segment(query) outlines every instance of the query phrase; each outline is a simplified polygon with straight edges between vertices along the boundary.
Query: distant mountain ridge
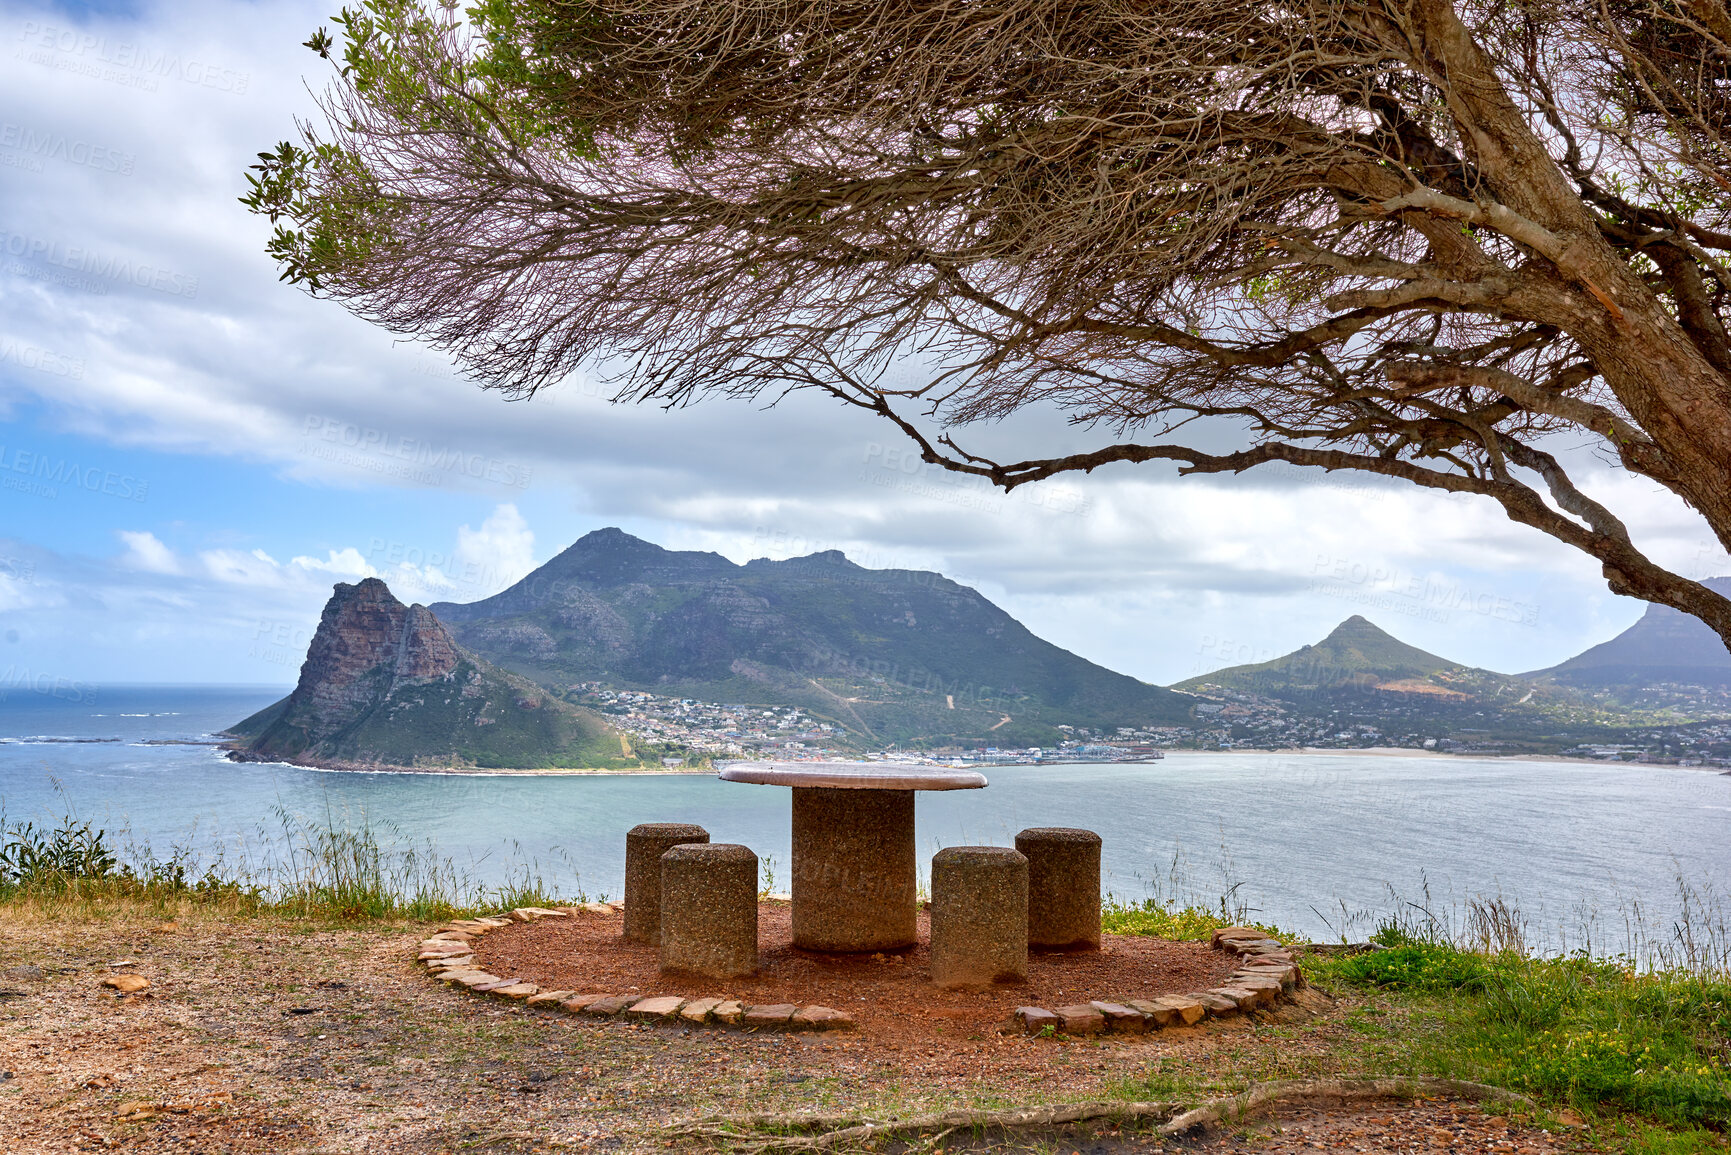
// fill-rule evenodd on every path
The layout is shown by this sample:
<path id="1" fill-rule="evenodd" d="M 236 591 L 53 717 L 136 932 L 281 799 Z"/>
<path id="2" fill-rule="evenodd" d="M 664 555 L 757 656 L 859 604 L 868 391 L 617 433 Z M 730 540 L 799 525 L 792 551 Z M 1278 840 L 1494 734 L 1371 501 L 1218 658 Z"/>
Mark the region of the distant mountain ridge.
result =
<path id="1" fill-rule="evenodd" d="M 1230 667 L 1177 683 L 1175 688 L 1196 691 L 1210 685 L 1233 689 L 1279 695 L 1340 689 L 1417 689 L 1417 683 L 1445 671 L 1471 669 L 1400 641 L 1358 614 L 1345 619 L 1323 640 L 1267 662 Z"/>
<path id="2" fill-rule="evenodd" d="M 1214 699 L 1216 704 L 1196 708 L 1238 737 L 1277 733 L 1293 744 L 1372 738 L 1450 750 L 1495 753 L 1581 751 L 1593 742 L 1623 742 L 1631 729 L 1724 718 L 1725 704 L 1704 693 L 1618 694 L 1533 676 L 1504 674 L 1459 663 L 1402 642 L 1356 614 L 1342 622 L 1326 638 L 1268 662 L 1225 668 L 1178 683 L 1176 687 Z"/>
<path id="3" fill-rule="evenodd" d="M 1594 688 L 1661 683 L 1731 685 L 1731 653 L 1716 633 L 1699 620 L 1667 606 L 1650 603 L 1642 617 L 1619 635 L 1554 666 L 1528 673 L 1524 677 L 1586 688 Z M 1701 583 L 1723 595 L 1731 597 L 1731 577 L 1714 577 Z"/>
<path id="4" fill-rule="evenodd" d="M 438 603 L 430 607 L 462 645 L 509 670 L 550 686 L 597 680 L 614 686 L 723 701 L 798 705 L 875 740 L 984 740 L 1008 743 L 1054 740 L 1057 722 L 1096 727 L 1184 724 L 1193 699 L 1103 668 L 1041 639 L 976 591 L 930 571 L 864 569 L 834 550 L 782 561 L 757 559 L 740 566 L 715 553 L 667 550 L 613 528 L 595 530 L 501 594 L 470 604 Z"/>
<path id="5" fill-rule="evenodd" d="M 614 729 L 595 713 L 570 705 L 460 647 L 427 607 L 402 604 L 377 577 L 354 584 L 338 583 L 323 612 L 293 693 L 232 727 L 227 734 L 242 740 L 230 753 L 241 761 L 280 761 L 341 768 L 370 767 L 524 769 L 553 768 L 637 768 L 640 764 Z"/>

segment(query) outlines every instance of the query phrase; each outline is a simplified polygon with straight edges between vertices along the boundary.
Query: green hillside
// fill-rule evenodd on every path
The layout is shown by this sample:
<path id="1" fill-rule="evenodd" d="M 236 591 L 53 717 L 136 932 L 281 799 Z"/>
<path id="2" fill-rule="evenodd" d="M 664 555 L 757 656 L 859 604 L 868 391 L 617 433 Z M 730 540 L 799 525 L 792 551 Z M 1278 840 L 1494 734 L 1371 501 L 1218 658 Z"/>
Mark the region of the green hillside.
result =
<path id="1" fill-rule="evenodd" d="M 1176 684 L 1175 688 L 1194 692 L 1210 686 L 1280 695 L 1346 689 L 1373 689 L 1386 684 L 1427 681 L 1446 672 L 1484 674 L 1399 641 L 1362 616 L 1354 615 L 1337 626 L 1324 640 L 1267 662 L 1230 667 Z M 1448 679 L 1435 679 L 1434 684 L 1448 690 Z"/>
<path id="2" fill-rule="evenodd" d="M 1621 741 L 1630 728 L 1688 720 L 1662 711 L 1638 709 L 1569 687 L 1467 666 L 1402 642 L 1356 614 L 1343 622 L 1323 640 L 1268 662 L 1226 668 L 1179 683 L 1176 687 L 1211 699 L 1197 712 L 1231 728 L 1235 737 L 1251 736 L 1258 729 L 1312 741 L 1379 735 L 1390 740 L 1432 739 L 1443 749 L 1468 746 L 1505 752 L 1569 750 L 1585 741 Z"/>

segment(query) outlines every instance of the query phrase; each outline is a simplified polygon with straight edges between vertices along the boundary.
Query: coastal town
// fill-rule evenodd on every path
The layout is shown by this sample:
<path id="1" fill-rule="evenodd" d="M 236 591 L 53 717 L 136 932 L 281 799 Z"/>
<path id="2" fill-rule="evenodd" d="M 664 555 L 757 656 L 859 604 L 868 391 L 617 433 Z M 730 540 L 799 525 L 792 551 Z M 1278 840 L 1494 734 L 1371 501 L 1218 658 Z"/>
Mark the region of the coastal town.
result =
<path id="1" fill-rule="evenodd" d="M 591 682 L 570 687 L 571 700 L 598 710 L 622 731 L 647 744 L 689 751 L 689 757 L 700 761 L 768 757 L 791 761 L 860 756 L 966 764 L 1041 764 L 1057 762 L 1126 762 L 1159 760 L 1162 750 L 1180 745 L 1194 731 L 1169 727 L 1146 730 L 1122 728 L 1109 735 L 1066 725 L 1055 727 L 1066 736 L 1050 746 L 944 745 L 921 750 L 891 745 L 871 749 L 840 725 L 818 719 L 799 707 L 726 704 L 613 689 Z"/>
<path id="2" fill-rule="evenodd" d="M 913 748 L 896 745 L 875 746 L 837 724 L 794 706 L 729 704 L 610 688 L 597 681 L 570 686 L 569 700 L 596 710 L 636 741 L 665 750 L 667 765 L 753 758 L 799 761 L 843 757 L 885 758 L 962 765 L 1146 762 L 1159 760 L 1167 750 L 1402 749 L 1468 756 L 1502 756 L 1534 752 L 1532 744 L 1460 728 L 1450 733 L 1378 725 L 1339 709 L 1307 714 L 1255 695 L 1226 692 L 1224 700 L 1198 698 L 1195 726 L 1121 727 L 1109 733 L 1061 724 L 1054 728 L 1063 736 L 1051 745 L 1016 747 L 975 743 Z M 1711 721 L 1653 727 L 1619 734 L 1616 740 L 1570 742 L 1567 733 L 1558 734 L 1545 753 L 1584 760 L 1731 769 L 1731 722 Z"/>

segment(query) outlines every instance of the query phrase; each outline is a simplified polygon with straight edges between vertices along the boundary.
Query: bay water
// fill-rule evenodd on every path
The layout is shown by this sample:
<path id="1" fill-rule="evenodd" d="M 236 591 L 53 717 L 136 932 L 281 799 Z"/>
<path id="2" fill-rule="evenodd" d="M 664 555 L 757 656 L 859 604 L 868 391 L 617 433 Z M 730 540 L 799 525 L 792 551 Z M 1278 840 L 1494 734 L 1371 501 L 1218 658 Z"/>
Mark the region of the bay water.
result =
<path id="1" fill-rule="evenodd" d="M 1152 764 L 989 767 L 986 790 L 920 794 L 916 810 L 921 860 L 949 845 L 1006 844 L 1028 826 L 1081 826 L 1102 834 L 1107 888 L 1126 900 L 1156 895 L 1214 903 L 1229 893 L 1257 919 L 1327 939 L 1368 935 L 1379 916 L 1425 906 L 1446 914 L 1470 896 L 1500 896 L 1519 908 L 1537 941 L 1559 950 L 1579 946 L 1588 927 L 1612 950 L 1635 903 L 1659 927 L 1678 913 L 1678 882 L 1731 897 L 1731 777 L 1695 770 L 1612 764 L 1351 754 L 1175 752 Z M 44 693 L 10 690 L 0 700 L 0 804 L 7 824 L 56 822 L 69 811 L 161 856 L 183 846 L 199 861 L 265 862 L 283 833 L 283 819 L 370 825 L 405 848 L 433 848 L 467 876 L 495 885 L 530 866 L 564 895 L 618 896 L 622 889 L 624 832 L 641 821 L 697 822 L 719 841 L 748 844 L 786 886 L 790 803 L 786 788 L 720 782 L 710 774 L 529 776 L 356 773 L 228 762 L 214 746 L 163 744 L 200 741 L 283 695 L 279 687 L 79 687 Z"/>

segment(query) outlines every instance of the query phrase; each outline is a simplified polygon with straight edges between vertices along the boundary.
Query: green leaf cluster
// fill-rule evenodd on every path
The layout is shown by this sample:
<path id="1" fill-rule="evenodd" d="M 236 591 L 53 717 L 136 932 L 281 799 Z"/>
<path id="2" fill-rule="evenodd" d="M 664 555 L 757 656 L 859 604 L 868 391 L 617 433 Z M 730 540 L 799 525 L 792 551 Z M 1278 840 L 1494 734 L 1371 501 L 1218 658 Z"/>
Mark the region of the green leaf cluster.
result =
<path id="1" fill-rule="evenodd" d="M 299 141 L 282 141 L 250 167 L 242 204 L 274 225 L 266 250 L 280 265 L 282 280 L 344 295 L 364 294 L 398 252 L 419 201 L 439 194 L 425 183 L 429 150 L 470 173 L 480 188 L 503 166 L 523 163 L 532 148 L 539 163 L 579 160 L 596 154 L 594 127 L 575 98 L 573 64 L 593 22 L 579 6 L 530 0 L 487 0 L 467 10 L 469 25 L 412 0 L 367 0 L 332 17 L 338 35 L 321 26 L 304 45 L 338 67 L 326 100 L 334 138 L 324 140 L 305 125 Z"/>

